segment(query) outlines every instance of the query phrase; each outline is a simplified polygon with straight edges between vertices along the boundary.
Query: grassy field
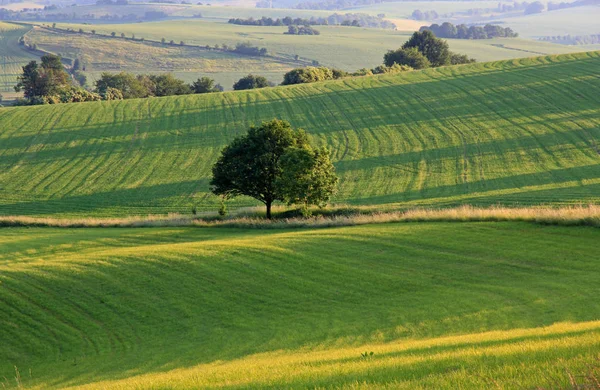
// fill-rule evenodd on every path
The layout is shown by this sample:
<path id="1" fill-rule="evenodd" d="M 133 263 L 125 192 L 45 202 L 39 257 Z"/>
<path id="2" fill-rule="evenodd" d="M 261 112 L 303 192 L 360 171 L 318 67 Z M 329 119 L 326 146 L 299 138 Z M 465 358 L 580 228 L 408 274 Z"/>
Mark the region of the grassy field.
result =
<path id="1" fill-rule="evenodd" d="M 273 59 L 238 55 L 223 51 L 205 50 L 194 47 L 161 45 L 147 42 L 141 43 L 129 40 L 108 38 L 97 35 L 68 34 L 37 27 L 27 34 L 27 42 L 36 44 L 39 48 L 71 59 L 79 58 L 85 66 L 89 85 L 93 87 L 93 82 L 104 72 L 162 73 L 169 72 L 188 82 L 194 81 L 200 77 L 208 75 L 226 88 L 231 90 L 233 83 L 249 73 L 261 74 L 274 83 L 280 83 L 283 78 L 283 74 L 295 67 L 302 66 L 298 63 L 294 63 L 291 58 L 283 58 L 284 62 Z"/>
<path id="2" fill-rule="evenodd" d="M 137 37 L 160 41 L 163 38 L 177 42 L 181 41 L 197 45 L 233 45 L 247 40 L 256 46 L 265 47 L 275 55 L 291 57 L 298 55 L 304 58 L 318 61 L 324 65 L 338 67 L 348 71 L 353 71 L 365 67 L 372 68 L 382 63 L 384 53 L 389 50 L 399 48 L 412 33 L 398 31 L 334 26 L 318 26 L 321 36 L 309 36 L 285 35 L 286 27 L 274 27 L 244 26 L 210 22 L 199 20 L 183 20 L 146 23 L 93 25 L 71 24 L 57 24 L 62 28 L 82 29 L 88 32 L 93 29 L 102 34 L 123 33 L 130 38 L 133 33 Z M 557 54 L 575 52 L 581 50 L 568 46 L 518 39 L 492 39 L 490 40 L 449 40 L 451 49 L 466 54 L 480 61 L 491 61 L 524 57 L 542 54 Z M 69 41 L 73 38 L 69 35 L 63 39 Z"/>
<path id="3" fill-rule="evenodd" d="M 17 81 L 17 77 L 21 70 L 21 67 L 32 60 L 37 59 L 34 55 L 29 54 L 23 50 L 18 45 L 18 39 L 31 29 L 30 27 L 25 27 L 0 21 L 0 93 L 5 94 L 14 92 L 13 88 Z"/>
<path id="4" fill-rule="evenodd" d="M 342 388 L 523 388 L 569 386 L 568 372 L 575 376 L 586 373 L 600 354 L 600 277 L 597 266 L 600 232 L 597 228 L 540 226 L 526 223 L 413 223 L 307 230 L 266 230 L 175 228 L 101 229 L 3 228 L 0 238 L 0 376 L 4 387 L 16 387 L 15 366 L 19 372 L 21 385 L 28 388 L 59 388 L 89 384 L 91 388 Z"/>
<path id="5" fill-rule="evenodd" d="M 502 19 L 503 24 L 512 28 L 520 34 L 520 36 L 528 38 L 537 38 L 541 36 L 572 35 L 587 35 L 600 33 L 600 27 L 598 24 L 598 15 L 600 15 L 600 6 L 585 6 L 547 12 L 539 14 L 527 15 L 511 18 Z"/>
<path id="6" fill-rule="evenodd" d="M 0 109 L 0 215 L 113 216 L 173 212 L 188 213 L 194 203 L 200 211 L 217 209 L 218 198 L 209 194 L 210 169 L 221 149 L 234 137 L 260 121 L 279 117 L 307 130 L 314 144 L 329 144 L 341 182 L 334 203 L 394 207 L 500 204 L 516 205 L 599 203 L 600 179 L 599 163 L 600 111 L 598 104 L 600 53 L 543 57 L 417 71 L 395 76 L 366 77 L 322 83 L 259 90 L 127 101 Z M 230 203 L 231 208 L 256 205 L 251 199 L 240 198 Z"/>

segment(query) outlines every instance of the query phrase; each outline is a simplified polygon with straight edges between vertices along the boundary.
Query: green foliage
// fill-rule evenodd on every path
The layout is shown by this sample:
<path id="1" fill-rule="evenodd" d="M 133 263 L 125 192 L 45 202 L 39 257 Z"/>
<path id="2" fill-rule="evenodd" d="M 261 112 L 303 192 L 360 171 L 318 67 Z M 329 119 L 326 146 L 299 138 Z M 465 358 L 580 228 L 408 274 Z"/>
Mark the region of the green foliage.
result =
<path id="1" fill-rule="evenodd" d="M 122 72 L 115 74 L 106 72 L 101 74 L 101 77 L 95 82 L 97 92 L 102 95 L 106 95 L 109 87 L 120 91 L 124 99 L 141 98 L 150 96 L 151 92 L 147 86 L 143 83 L 141 79 L 132 74 L 126 72 Z"/>
<path id="2" fill-rule="evenodd" d="M 450 51 L 447 42 L 438 38 L 429 30 L 419 32 L 415 32 L 407 42 L 403 44 L 402 49 L 406 49 L 415 48 L 426 57 L 433 67 L 443 66 L 449 64 L 450 60 Z"/>
<path id="3" fill-rule="evenodd" d="M 407 65 L 400 65 L 396 63 L 394 63 L 390 66 L 382 65 L 380 65 L 371 70 L 372 75 L 373 74 L 395 74 L 399 73 L 413 70 L 413 68 Z"/>
<path id="4" fill-rule="evenodd" d="M 269 82 L 265 77 L 261 76 L 257 76 L 250 74 L 242 78 L 235 83 L 234 82 L 233 89 L 236 90 L 244 90 L 251 89 L 264 88 L 269 86 Z"/>
<path id="5" fill-rule="evenodd" d="M 292 70 L 284 75 L 284 79 L 281 85 L 288 85 L 305 83 L 309 83 L 328 80 L 334 79 L 334 75 L 331 69 L 324 67 L 306 67 Z"/>
<path id="6" fill-rule="evenodd" d="M 164 74 L 160 75 L 149 75 L 148 78 L 153 86 L 150 87 L 151 91 L 151 96 L 158 96 L 156 97 L 166 96 L 183 95 L 192 93 L 191 87 L 181 80 L 176 78 L 171 74 Z"/>
<path id="7" fill-rule="evenodd" d="M 415 47 L 409 48 L 403 48 L 393 51 L 388 51 L 384 56 L 384 64 L 388 67 L 395 65 L 407 66 L 416 69 L 422 69 L 427 68 L 431 66 L 431 64 L 427 57 L 423 54 Z"/>
<path id="8" fill-rule="evenodd" d="M 15 92 L 23 91 L 25 98 L 33 103 L 48 98 L 50 102 L 55 99 L 48 97 L 58 95 L 70 89 L 71 88 L 69 75 L 65 70 L 59 56 L 48 54 L 41 57 L 41 63 L 39 66 L 36 61 L 32 61 L 22 68 L 23 72 L 18 78 L 18 82 L 15 88 Z"/>
<path id="9" fill-rule="evenodd" d="M 237 138 L 224 149 L 213 167 L 213 177 L 210 183 L 213 193 L 227 198 L 242 195 L 249 196 L 264 203 L 267 209 L 266 216 L 271 219 L 271 207 L 274 201 L 284 201 L 290 204 L 308 204 L 324 205 L 333 193 L 337 180 L 332 163 L 329 159 L 329 152 L 326 148 L 316 150 L 312 149 L 303 130 L 293 130 L 288 122 L 275 119 L 256 127 L 251 127 L 246 135 Z"/>
<path id="10" fill-rule="evenodd" d="M 330 150 L 326 147 L 318 149 L 313 149 L 307 144 L 293 148 L 281 156 L 281 172 L 279 176 L 276 180 L 276 185 L 280 188 L 283 195 L 283 199 L 288 205 L 299 204 L 306 208 L 310 205 L 325 206 L 335 192 L 338 179 L 335 173 L 335 168 L 330 159 Z"/>
<path id="11" fill-rule="evenodd" d="M 471 58 L 464 54 L 461 54 L 450 52 L 450 64 L 453 65 L 462 64 L 475 63 L 476 61 L 475 59 Z"/>
<path id="12" fill-rule="evenodd" d="M 214 80 L 208 77 L 201 77 L 192 83 L 191 88 L 192 92 L 196 94 L 208 93 L 217 92 L 222 92 L 224 88 L 217 84 L 216 84 Z"/>

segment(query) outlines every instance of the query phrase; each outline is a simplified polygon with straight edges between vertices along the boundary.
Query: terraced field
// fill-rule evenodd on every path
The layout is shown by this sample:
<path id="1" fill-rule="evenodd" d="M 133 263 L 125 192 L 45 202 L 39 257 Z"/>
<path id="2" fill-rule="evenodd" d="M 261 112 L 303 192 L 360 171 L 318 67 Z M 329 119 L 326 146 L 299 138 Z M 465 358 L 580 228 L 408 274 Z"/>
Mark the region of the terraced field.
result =
<path id="1" fill-rule="evenodd" d="M 0 237 L 0 376 L 3 387 L 52 388 L 89 384 L 91 388 L 305 388 L 309 387 L 396 388 L 554 388 L 569 385 L 569 373 L 583 385 L 581 375 L 599 367 L 595 360 L 600 355 L 600 276 L 598 269 L 600 231 L 596 228 L 543 226 L 525 223 L 409 223 L 309 230 L 266 230 L 179 228 L 60 229 L 46 228 L 3 228 Z"/>
<path id="2" fill-rule="evenodd" d="M 8 108 L 0 109 L 0 215 L 121 215 L 189 211 L 193 203 L 201 210 L 216 210 L 217 198 L 209 193 L 210 168 L 224 145 L 251 125 L 277 116 L 290 121 L 294 126 L 306 128 L 314 143 L 330 145 L 341 182 L 335 202 L 384 208 L 423 205 L 440 206 L 462 204 L 556 204 L 600 202 L 600 108 L 598 104 L 600 52 L 593 52 L 570 56 L 546 57 L 417 71 L 397 76 L 368 77 L 314 84 L 218 94 L 50 106 Z M 241 198 L 230 203 L 230 207 L 256 205 L 253 200 Z"/>
<path id="3" fill-rule="evenodd" d="M 30 55 L 18 46 L 18 39 L 31 29 L 30 28 L 8 23 L 0 22 L 0 93 L 14 92 L 13 86 L 16 85 L 18 76 L 21 71 L 21 67 L 30 61 L 38 58 L 33 55 Z"/>

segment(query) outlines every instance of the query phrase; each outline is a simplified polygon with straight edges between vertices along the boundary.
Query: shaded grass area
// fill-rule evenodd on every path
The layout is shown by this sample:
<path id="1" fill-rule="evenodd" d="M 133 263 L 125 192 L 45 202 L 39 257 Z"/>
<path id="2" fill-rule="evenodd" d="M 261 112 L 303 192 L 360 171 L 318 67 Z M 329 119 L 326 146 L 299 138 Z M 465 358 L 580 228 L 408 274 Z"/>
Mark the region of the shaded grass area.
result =
<path id="1" fill-rule="evenodd" d="M 466 388 L 479 388 L 493 378 L 508 387 L 549 386 L 547 379 L 553 375 L 566 385 L 565 367 L 577 372 L 599 354 L 600 287 L 598 232 L 597 228 L 544 226 L 514 222 L 449 224 L 437 222 L 425 224 L 388 224 L 307 230 L 197 229 L 188 227 L 97 229 L 3 228 L 0 237 L 0 328 L 0 377 L 14 378 L 14 365 L 18 366 L 25 386 L 48 388 L 95 383 L 97 388 L 115 388 L 280 387 L 334 386 L 451 387 L 458 382 Z M 372 358 L 362 359 L 360 352 L 375 351 Z"/>
<path id="2" fill-rule="evenodd" d="M 195 205 L 200 212 L 218 209 L 218 198 L 209 193 L 210 169 L 221 148 L 252 125 L 277 116 L 307 130 L 313 143 L 331 147 L 341 186 L 333 202 L 355 205 L 394 205 L 398 207 L 474 205 L 557 205 L 599 202 L 600 184 L 600 109 L 596 103 L 600 82 L 596 72 L 600 60 L 597 51 L 570 56 L 544 57 L 417 71 L 395 76 L 367 77 L 315 84 L 219 94 L 37 107 L 6 108 L 0 111 L 0 215 L 118 216 L 135 214 L 186 213 Z M 230 203 L 230 209 L 257 205 L 252 199 L 240 198 Z"/>

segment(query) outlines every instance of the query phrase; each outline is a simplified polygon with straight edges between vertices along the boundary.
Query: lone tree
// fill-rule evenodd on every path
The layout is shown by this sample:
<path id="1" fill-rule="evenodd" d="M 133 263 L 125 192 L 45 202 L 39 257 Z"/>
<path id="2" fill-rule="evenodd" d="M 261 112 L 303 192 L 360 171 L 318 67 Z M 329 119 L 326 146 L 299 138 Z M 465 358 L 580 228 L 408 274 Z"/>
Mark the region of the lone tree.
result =
<path id="1" fill-rule="evenodd" d="M 213 177 L 210 183 L 212 192 L 227 198 L 242 195 L 253 197 L 266 205 L 266 217 L 271 220 L 271 208 L 274 201 L 282 201 L 288 204 L 301 204 L 304 210 L 310 205 L 324 206 L 334 192 L 338 179 L 327 148 L 314 149 L 310 146 L 306 133 L 302 130 L 294 130 L 287 121 L 275 119 L 250 128 L 247 134 L 234 139 L 231 144 L 224 148 L 212 169 Z"/>

